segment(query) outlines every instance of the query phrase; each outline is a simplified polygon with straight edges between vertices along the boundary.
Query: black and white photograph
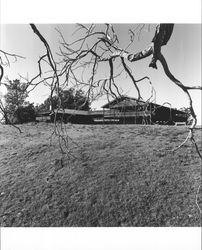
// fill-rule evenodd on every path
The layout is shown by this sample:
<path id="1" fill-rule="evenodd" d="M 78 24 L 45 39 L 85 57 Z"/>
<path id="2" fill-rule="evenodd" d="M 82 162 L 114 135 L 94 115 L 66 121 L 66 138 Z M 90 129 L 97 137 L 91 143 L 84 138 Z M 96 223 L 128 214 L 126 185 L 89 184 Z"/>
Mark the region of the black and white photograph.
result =
<path id="1" fill-rule="evenodd" d="M 201 178 L 202 141 L 201 110 L 201 24 L 196 22 L 154 21 L 132 21 L 128 22 L 106 21 L 79 22 L 79 17 L 77 22 L 42 22 L 31 20 L 27 22 L 0 22 L 0 225 L 3 231 L 10 227 L 14 236 L 15 228 L 35 228 L 51 230 L 67 229 L 69 237 L 76 228 L 84 228 L 77 234 L 81 236 L 95 227 L 103 231 L 103 239 L 107 237 L 107 231 L 114 228 L 134 230 L 136 233 L 142 230 L 171 228 L 199 228 L 201 224 L 202 195 Z M 120 248 L 103 246 L 99 249 L 124 249 L 124 245 Z M 11 250 L 11 247 L 2 247 L 3 250 Z M 125 250 L 135 249 L 131 246 Z M 122 235 L 120 230 L 116 235 Z M 37 249 L 47 249 L 51 247 Z"/>

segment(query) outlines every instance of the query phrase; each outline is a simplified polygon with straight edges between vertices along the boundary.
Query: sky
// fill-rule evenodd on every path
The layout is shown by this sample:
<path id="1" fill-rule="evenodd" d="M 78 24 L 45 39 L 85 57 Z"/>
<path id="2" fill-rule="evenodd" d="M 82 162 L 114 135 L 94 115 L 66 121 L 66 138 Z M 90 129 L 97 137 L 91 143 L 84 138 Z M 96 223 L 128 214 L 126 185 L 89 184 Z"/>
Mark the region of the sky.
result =
<path id="1" fill-rule="evenodd" d="M 184 84 L 190 86 L 201 84 L 201 24 L 175 24 L 174 30 L 170 40 L 166 46 L 162 47 L 162 51 L 173 74 L 178 79 Z M 1 37 L 0 44 L 2 49 L 8 52 L 18 54 L 25 57 L 25 59 L 18 59 L 16 63 L 11 63 L 10 67 L 5 68 L 5 76 L 12 80 L 19 78 L 19 74 L 30 79 L 38 73 L 38 66 L 37 62 L 40 56 L 45 53 L 45 49 L 42 43 L 33 32 L 28 24 L 1 24 Z M 173 108 L 180 108 L 188 106 L 188 100 L 184 92 L 166 77 L 160 64 L 157 64 L 158 70 L 148 67 L 151 57 L 136 62 L 128 62 L 136 79 L 142 78 L 144 76 L 149 76 L 156 91 L 156 103 L 161 104 L 167 102 L 171 104 Z M 59 24 L 47 24 L 36 24 L 39 30 L 49 43 L 54 55 L 55 59 L 59 60 L 55 52 L 59 52 L 59 41 L 61 40 L 56 28 L 62 32 L 67 42 L 70 42 L 82 35 L 79 33 L 72 35 L 77 27 L 75 23 Z M 136 36 L 134 45 L 128 50 L 131 54 L 147 47 L 150 43 L 154 34 L 156 24 L 146 24 L 140 35 Z M 138 25 L 138 23 L 125 24 L 117 23 L 113 24 L 115 31 L 119 38 L 119 47 L 125 48 L 129 41 L 128 29 L 135 29 Z M 28 100 L 35 103 L 41 103 L 49 96 L 50 90 L 42 84 L 30 93 Z M 137 93 L 130 79 L 128 78 L 121 78 L 117 83 L 122 90 L 123 94 L 133 97 L 137 97 Z M 198 117 L 198 124 L 201 124 L 201 92 L 194 90 L 190 92 L 192 97 L 195 110 Z M 150 88 L 147 81 L 143 81 L 139 85 L 145 100 L 150 96 Z M 91 104 L 93 109 L 98 109 L 108 101 L 103 97 Z M 107 65 L 103 64 L 100 68 L 100 72 L 104 73 L 106 77 L 108 70 Z M 102 29 L 105 25 L 97 25 Z M 5 89 L 1 88 L 0 91 L 4 93 Z"/>

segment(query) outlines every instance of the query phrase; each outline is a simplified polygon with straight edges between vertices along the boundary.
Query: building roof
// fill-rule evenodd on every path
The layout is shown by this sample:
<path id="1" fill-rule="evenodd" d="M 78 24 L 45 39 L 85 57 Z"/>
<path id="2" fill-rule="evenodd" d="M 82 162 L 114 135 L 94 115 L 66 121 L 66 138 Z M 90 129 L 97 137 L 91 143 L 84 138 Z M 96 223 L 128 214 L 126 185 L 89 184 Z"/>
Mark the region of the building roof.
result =
<path id="1" fill-rule="evenodd" d="M 147 102 L 140 100 L 136 98 L 125 96 L 121 96 L 104 105 L 101 107 L 104 108 L 109 109 L 125 107 L 130 107 L 143 105 Z M 168 107 L 154 103 L 150 102 L 148 102 L 146 103 L 152 104 L 157 108 L 162 108 L 175 110 L 179 113 L 184 114 L 186 114 L 186 112 L 169 107 Z"/>
<path id="2" fill-rule="evenodd" d="M 145 104 L 145 102 L 141 100 L 139 100 L 136 98 L 134 98 L 126 96 L 121 96 L 117 98 L 106 104 L 101 107 L 104 108 L 114 108 L 126 106 L 128 107 L 131 106 L 131 107 L 137 105 Z"/>

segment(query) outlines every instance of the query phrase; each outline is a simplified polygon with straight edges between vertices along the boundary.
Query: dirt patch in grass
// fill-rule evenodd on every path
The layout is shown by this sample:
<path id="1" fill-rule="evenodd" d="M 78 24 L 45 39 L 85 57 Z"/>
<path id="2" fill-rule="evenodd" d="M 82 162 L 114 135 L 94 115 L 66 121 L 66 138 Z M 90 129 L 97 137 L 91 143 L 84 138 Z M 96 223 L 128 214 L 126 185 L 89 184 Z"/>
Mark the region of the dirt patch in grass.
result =
<path id="1" fill-rule="evenodd" d="M 180 144 L 187 136 L 187 128 L 183 127 L 161 126 L 113 125 L 78 125 L 66 124 L 68 135 L 80 146 L 78 148 L 73 143 L 71 147 L 74 157 L 69 158 L 62 155 L 58 144 L 58 140 L 55 136 L 50 141 L 50 136 L 53 131 L 53 124 L 40 123 L 21 125 L 22 134 L 10 126 L 0 125 L 0 218 L 1 226 L 112 226 L 200 226 L 200 214 L 195 202 L 196 194 L 200 181 L 201 162 L 193 146 L 189 143 L 175 153 L 170 151 Z M 197 130 L 196 137 L 201 151 L 201 133 Z M 198 200 L 199 205 L 202 206 L 202 201 Z"/>

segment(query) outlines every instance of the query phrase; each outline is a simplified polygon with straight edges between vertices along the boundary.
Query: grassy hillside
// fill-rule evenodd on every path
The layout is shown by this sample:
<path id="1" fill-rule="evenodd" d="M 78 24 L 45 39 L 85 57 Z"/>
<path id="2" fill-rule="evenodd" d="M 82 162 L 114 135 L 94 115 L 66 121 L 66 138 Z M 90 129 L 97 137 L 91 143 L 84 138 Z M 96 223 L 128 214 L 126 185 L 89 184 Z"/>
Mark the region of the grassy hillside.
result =
<path id="1" fill-rule="evenodd" d="M 73 141 L 69 140 L 71 157 L 63 156 L 58 145 L 58 137 L 50 137 L 54 128 L 53 124 L 38 123 L 21 125 L 22 135 L 13 127 L 0 124 L 0 220 L 1 226 L 200 226 L 200 214 L 195 202 L 197 189 L 200 183 L 201 162 L 193 146 L 189 143 L 175 153 L 170 150 L 179 145 L 187 137 L 187 129 L 183 127 L 126 125 L 66 125 L 66 130 Z M 201 131 L 196 131 L 196 138 L 201 148 Z M 198 204 L 202 205 L 202 199 Z"/>

